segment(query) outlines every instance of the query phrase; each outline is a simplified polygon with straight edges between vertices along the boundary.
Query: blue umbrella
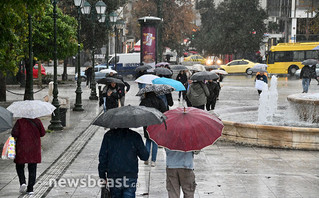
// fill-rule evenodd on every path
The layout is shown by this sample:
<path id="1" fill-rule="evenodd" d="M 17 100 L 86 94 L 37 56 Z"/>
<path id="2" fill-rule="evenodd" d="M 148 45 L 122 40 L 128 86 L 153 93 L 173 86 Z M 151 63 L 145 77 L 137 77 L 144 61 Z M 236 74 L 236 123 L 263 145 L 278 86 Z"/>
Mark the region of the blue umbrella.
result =
<path id="1" fill-rule="evenodd" d="M 173 79 L 162 77 L 161 78 L 157 78 L 153 80 L 152 81 L 153 84 L 160 84 L 169 85 L 175 88 L 176 91 L 184 91 L 186 90 L 183 84 L 179 81 Z"/>

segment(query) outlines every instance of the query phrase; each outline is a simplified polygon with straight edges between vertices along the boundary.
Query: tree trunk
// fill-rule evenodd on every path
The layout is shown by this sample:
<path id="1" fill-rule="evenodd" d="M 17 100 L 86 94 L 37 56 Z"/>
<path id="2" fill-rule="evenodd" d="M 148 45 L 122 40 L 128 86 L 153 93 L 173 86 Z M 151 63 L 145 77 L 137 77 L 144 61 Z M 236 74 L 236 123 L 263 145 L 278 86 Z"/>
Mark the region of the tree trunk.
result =
<path id="1" fill-rule="evenodd" d="M 38 87 L 41 88 L 42 88 L 42 75 L 41 71 L 42 69 L 41 65 L 41 61 L 38 61 Z"/>
<path id="2" fill-rule="evenodd" d="M 0 73 L 0 101 L 6 101 L 6 79 L 3 73 L 1 71 Z"/>
<path id="3" fill-rule="evenodd" d="M 67 72 L 68 58 L 65 58 L 64 60 L 64 64 L 62 78 L 63 81 L 67 81 L 68 77 Z"/>

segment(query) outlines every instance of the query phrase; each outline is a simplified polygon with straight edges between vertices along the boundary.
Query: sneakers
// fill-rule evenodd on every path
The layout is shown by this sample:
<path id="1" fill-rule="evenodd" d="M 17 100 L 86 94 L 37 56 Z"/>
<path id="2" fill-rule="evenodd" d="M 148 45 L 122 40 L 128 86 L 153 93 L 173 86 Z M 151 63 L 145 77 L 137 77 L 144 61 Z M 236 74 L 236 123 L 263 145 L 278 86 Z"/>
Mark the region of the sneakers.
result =
<path id="1" fill-rule="evenodd" d="M 178 101 L 180 101 L 180 98 L 178 98 Z"/>
<path id="2" fill-rule="evenodd" d="M 27 189 L 27 185 L 26 184 L 22 184 L 20 187 L 19 191 L 21 194 L 25 194 Z"/>
<path id="3" fill-rule="evenodd" d="M 156 164 L 153 160 L 151 163 L 151 167 L 155 167 L 156 165 Z"/>
<path id="4" fill-rule="evenodd" d="M 26 193 L 30 196 L 34 195 L 34 192 L 28 192 Z"/>
<path id="5" fill-rule="evenodd" d="M 144 161 L 144 164 L 147 165 L 150 163 L 148 161 Z"/>

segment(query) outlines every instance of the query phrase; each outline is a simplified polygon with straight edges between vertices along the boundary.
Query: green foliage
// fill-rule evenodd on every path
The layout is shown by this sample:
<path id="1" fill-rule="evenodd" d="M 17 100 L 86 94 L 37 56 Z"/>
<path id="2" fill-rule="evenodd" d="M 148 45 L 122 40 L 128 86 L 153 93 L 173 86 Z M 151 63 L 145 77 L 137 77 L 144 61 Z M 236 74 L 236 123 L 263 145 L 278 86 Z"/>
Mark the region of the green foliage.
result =
<path id="1" fill-rule="evenodd" d="M 33 34 L 33 39 L 34 45 L 33 50 L 35 58 L 36 56 L 40 60 L 46 61 L 53 58 L 54 46 L 53 41 L 54 43 L 54 25 L 53 27 L 54 22 L 52 16 L 53 10 L 53 6 L 50 4 L 46 4 L 46 11 L 44 15 L 37 17 L 33 24 L 34 31 Z M 77 53 L 77 22 L 75 18 L 69 16 L 62 13 L 61 9 L 57 8 L 57 59 L 64 59 Z"/>
<path id="2" fill-rule="evenodd" d="M 234 54 L 243 57 L 248 54 L 258 51 L 263 38 L 263 35 L 266 31 L 266 27 L 264 21 L 267 17 L 266 12 L 260 8 L 258 0 L 232 0 L 221 2 L 216 9 L 210 0 L 203 0 L 199 6 L 202 10 L 201 16 L 202 22 L 201 28 L 194 42 L 195 47 L 199 50 L 204 50 L 208 54 Z"/>

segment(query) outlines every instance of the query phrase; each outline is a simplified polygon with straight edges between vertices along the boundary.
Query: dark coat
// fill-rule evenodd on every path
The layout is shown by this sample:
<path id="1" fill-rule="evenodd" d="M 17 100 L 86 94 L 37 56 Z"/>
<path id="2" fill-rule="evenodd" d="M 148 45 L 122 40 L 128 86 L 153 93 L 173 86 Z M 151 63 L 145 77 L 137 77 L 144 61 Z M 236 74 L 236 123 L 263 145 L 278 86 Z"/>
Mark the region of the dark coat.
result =
<path id="1" fill-rule="evenodd" d="M 187 82 L 187 77 L 186 73 L 180 74 L 182 73 L 179 73 L 176 78 L 177 81 L 180 81 L 185 87 L 185 83 Z"/>
<path id="2" fill-rule="evenodd" d="M 210 94 L 207 98 L 207 102 L 208 101 L 216 100 L 219 94 L 220 88 L 218 84 L 216 83 L 218 82 L 216 82 L 212 81 L 214 82 L 209 82 L 206 84 Z"/>
<path id="3" fill-rule="evenodd" d="M 110 85 L 109 85 L 103 89 L 102 96 L 105 97 L 106 97 L 106 109 L 109 110 L 107 109 L 117 108 L 119 104 L 118 98 L 119 100 L 120 98 L 119 90 L 118 86 L 115 86 L 114 88 Z M 112 91 L 112 94 L 109 96 L 106 94 L 110 91 Z"/>
<path id="4" fill-rule="evenodd" d="M 268 79 L 266 75 L 263 75 L 259 74 L 256 76 L 256 80 L 260 80 L 263 81 L 268 84 Z"/>
<path id="5" fill-rule="evenodd" d="M 22 118 L 17 120 L 13 128 L 11 133 L 14 138 L 15 136 L 16 142 L 16 156 L 14 160 L 14 162 L 18 164 L 31 163 L 41 163 L 41 141 L 40 137 L 43 137 L 45 134 L 45 130 L 43 126 L 41 121 L 38 119 L 32 119 Z"/>
<path id="6" fill-rule="evenodd" d="M 103 139 L 99 154 L 99 162 L 98 169 L 100 178 L 107 179 L 105 174 L 107 171 L 107 178 L 122 178 L 125 176 L 128 178 L 138 178 L 138 156 L 141 160 L 146 161 L 149 157 L 149 153 L 144 145 L 142 138 L 137 132 L 127 129 L 117 128 L 119 129 L 112 129 L 106 132 Z"/>
<path id="7" fill-rule="evenodd" d="M 168 110 L 165 104 L 162 99 L 158 98 L 154 92 L 148 92 L 150 93 L 146 93 L 145 98 L 142 99 L 139 105 L 140 106 L 152 107 L 158 110 L 163 113 Z M 144 127 L 144 136 L 145 138 L 149 138 L 149 136 L 147 132 L 146 131 L 146 127 Z"/>
<path id="8" fill-rule="evenodd" d="M 305 65 L 301 70 L 300 75 L 300 79 L 305 78 L 311 78 L 311 72 L 312 74 L 311 69 L 308 65 Z"/>

